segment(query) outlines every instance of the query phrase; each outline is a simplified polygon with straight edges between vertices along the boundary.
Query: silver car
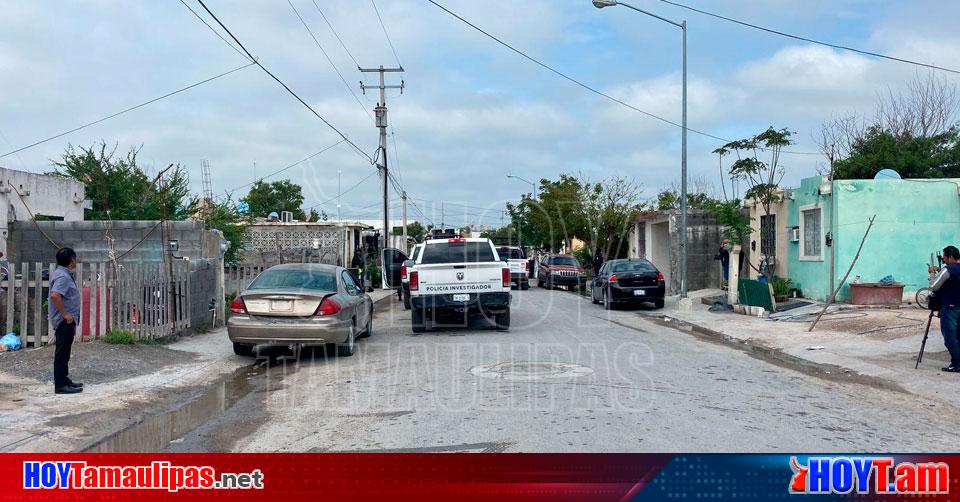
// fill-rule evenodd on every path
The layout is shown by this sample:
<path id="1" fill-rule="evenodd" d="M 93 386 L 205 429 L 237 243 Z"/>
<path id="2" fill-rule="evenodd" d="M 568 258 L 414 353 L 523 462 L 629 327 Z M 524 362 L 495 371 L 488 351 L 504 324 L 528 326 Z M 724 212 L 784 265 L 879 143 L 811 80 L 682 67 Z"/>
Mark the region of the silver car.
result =
<path id="1" fill-rule="evenodd" d="M 227 321 L 228 334 L 237 355 L 252 355 L 254 347 L 261 344 L 336 345 L 338 356 L 351 356 L 354 352 L 357 337 L 369 337 L 372 333 L 373 302 L 347 269 L 331 265 L 297 263 L 274 266 L 261 273 L 231 304 L 231 315 Z"/>

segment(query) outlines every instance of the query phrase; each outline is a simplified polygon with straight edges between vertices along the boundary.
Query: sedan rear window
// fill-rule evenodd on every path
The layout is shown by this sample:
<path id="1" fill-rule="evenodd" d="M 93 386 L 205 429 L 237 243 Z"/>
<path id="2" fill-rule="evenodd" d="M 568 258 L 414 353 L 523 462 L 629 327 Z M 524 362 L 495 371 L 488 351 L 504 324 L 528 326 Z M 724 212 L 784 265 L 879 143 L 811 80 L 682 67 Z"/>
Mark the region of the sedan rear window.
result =
<path id="1" fill-rule="evenodd" d="M 648 262 L 642 261 L 625 261 L 623 262 L 619 262 L 612 264 L 612 272 L 616 273 L 635 272 L 655 272 L 656 270 L 654 266 Z"/>
<path id="2" fill-rule="evenodd" d="M 337 288 L 336 279 L 332 273 L 318 272 L 302 270 L 267 270 L 255 279 L 248 289 L 255 290 L 282 289 L 300 289 L 335 292 Z"/>
<path id="3" fill-rule="evenodd" d="M 458 263 L 466 263 L 489 262 L 496 261 L 493 253 L 493 249 L 488 242 L 453 242 L 451 243 L 442 243 L 428 244 L 424 247 L 420 263 L 425 264 Z"/>

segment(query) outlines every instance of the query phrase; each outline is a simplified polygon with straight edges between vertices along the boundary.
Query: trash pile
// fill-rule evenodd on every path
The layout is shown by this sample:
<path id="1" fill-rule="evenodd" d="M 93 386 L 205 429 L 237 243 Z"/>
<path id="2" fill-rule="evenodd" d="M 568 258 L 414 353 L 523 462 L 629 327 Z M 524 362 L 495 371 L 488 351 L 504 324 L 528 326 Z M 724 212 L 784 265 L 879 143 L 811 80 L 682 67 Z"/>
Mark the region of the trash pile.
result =
<path id="1" fill-rule="evenodd" d="M 21 349 L 22 345 L 19 336 L 15 333 L 11 332 L 3 336 L 0 340 L 0 352 L 11 351 L 15 351 Z"/>

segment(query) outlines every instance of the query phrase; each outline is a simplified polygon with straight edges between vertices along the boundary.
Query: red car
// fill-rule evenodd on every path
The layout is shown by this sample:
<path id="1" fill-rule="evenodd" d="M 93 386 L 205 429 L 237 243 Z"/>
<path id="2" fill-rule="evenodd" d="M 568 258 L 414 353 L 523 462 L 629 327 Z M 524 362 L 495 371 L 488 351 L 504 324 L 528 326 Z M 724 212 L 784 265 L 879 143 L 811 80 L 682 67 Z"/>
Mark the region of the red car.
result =
<path id="1" fill-rule="evenodd" d="M 566 286 L 570 289 L 581 289 L 585 286 L 586 280 L 586 274 L 584 269 L 575 256 L 569 255 L 551 255 L 544 258 L 541 262 L 539 266 L 537 278 L 537 283 L 539 287 L 553 288 L 555 286 Z"/>

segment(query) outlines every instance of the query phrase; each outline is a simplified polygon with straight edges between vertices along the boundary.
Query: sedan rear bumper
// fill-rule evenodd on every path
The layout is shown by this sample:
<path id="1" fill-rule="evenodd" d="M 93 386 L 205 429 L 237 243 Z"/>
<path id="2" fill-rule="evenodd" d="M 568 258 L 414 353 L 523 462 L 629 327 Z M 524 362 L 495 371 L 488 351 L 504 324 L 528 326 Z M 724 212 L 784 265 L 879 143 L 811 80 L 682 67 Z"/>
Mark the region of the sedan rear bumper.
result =
<path id="1" fill-rule="evenodd" d="M 617 303 L 652 301 L 663 300 L 665 293 L 665 286 L 661 284 L 654 286 L 641 286 L 633 287 L 614 285 L 612 282 L 609 289 L 610 293 L 610 300 Z M 642 294 L 637 292 L 642 290 Z"/>
<path id="2" fill-rule="evenodd" d="M 231 342 L 254 345 L 261 344 L 294 344 L 317 345 L 332 343 L 345 343 L 349 337 L 352 320 L 341 320 L 334 317 L 286 318 L 266 317 L 234 314 L 227 321 L 228 336 Z"/>

